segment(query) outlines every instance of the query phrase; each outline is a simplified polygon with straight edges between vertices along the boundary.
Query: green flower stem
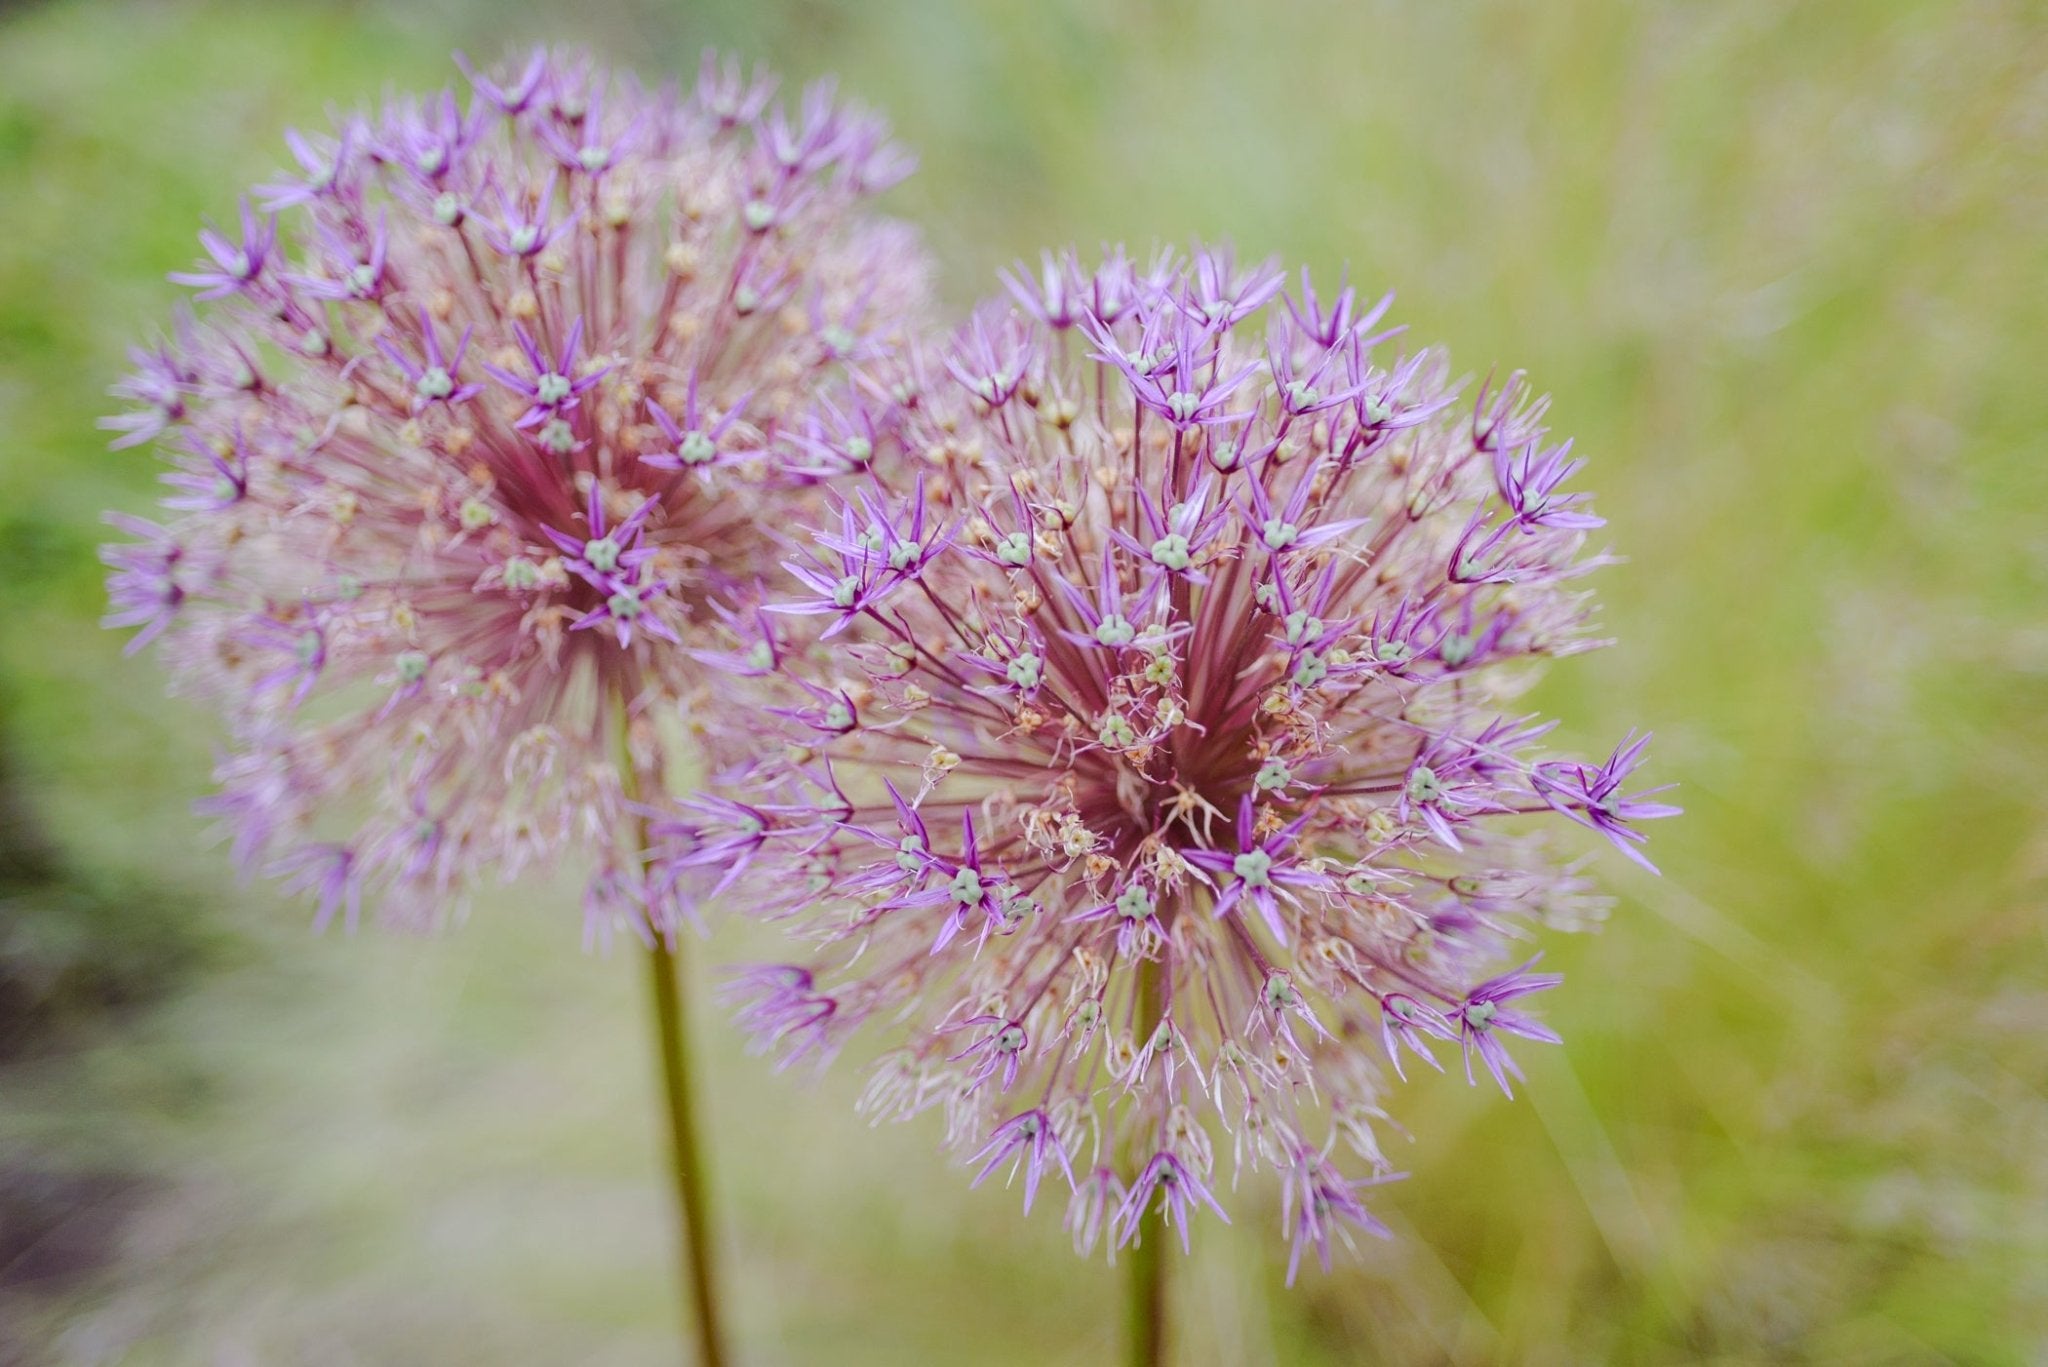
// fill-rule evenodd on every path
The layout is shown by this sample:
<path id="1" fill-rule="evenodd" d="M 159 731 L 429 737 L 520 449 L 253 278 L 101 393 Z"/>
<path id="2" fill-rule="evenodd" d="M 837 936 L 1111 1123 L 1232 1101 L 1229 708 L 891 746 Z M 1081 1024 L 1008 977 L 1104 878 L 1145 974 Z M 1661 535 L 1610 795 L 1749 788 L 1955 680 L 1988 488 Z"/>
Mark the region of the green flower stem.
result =
<path id="1" fill-rule="evenodd" d="M 694 1334 L 698 1367 L 725 1367 L 728 1362 L 717 1294 L 718 1258 L 709 1215 L 710 1185 L 701 1144 L 688 1032 L 688 1017 L 681 986 L 688 976 L 687 940 L 680 934 L 666 935 L 657 929 L 647 953 L 653 1020 L 664 1087 L 673 1186 L 677 1204 L 681 1289 L 690 1313 L 685 1332 Z M 630 752 L 628 714 L 622 698 L 616 702 L 617 756 L 623 793 L 629 803 L 639 803 L 642 783 Z M 634 856 L 644 857 L 649 845 L 646 820 L 637 816 L 632 819 Z"/>
<path id="2" fill-rule="evenodd" d="M 1166 1325 L 1164 1257 L 1166 1232 L 1162 1216 L 1155 1210 L 1144 1215 L 1139 1227 L 1137 1244 L 1131 1249 L 1127 1260 L 1126 1303 L 1126 1361 L 1130 1367 L 1163 1367 Z M 1141 1048 L 1161 1019 L 1161 960 L 1148 958 L 1138 966 L 1136 1019 L 1134 1023 L 1134 1036 Z"/>

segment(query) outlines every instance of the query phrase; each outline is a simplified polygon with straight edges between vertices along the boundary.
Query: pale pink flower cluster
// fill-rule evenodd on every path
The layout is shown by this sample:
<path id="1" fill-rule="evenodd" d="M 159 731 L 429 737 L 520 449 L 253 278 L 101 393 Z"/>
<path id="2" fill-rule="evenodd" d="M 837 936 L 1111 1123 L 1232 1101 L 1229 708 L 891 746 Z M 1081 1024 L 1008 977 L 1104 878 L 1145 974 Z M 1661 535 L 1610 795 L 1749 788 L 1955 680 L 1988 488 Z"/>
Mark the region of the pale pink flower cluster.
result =
<path id="1" fill-rule="evenodd" d="M 1545 662 L 1592 646 L 1582 575 L 1603 561 L 1585 540 L 1601 523 L 1571 484 L 1582 463 L 1544 433 L 1543 404 L 1515 377 L 1461 397 L 1441 350 L 1408 348 L 1375 305 L 1209 251 L 1137 268 L 1119 252 L 1092 269 L 1057 259 L 902 373 L 899 405 L 873 419 L 887 448 L 791 564 L 779 643 L 793 685 L 790 759 L 764 765 L 746 802 L 699 803 L 661 827 L 677 879 L 715 867 L 737 898 L 818 945 L 803 961 L 748 969 L 731 984 L 746 1024 L 784 1057 L 829 1056 L 863 1028 L 891 1041 L 865 1097 L 877 1117 L 943 1110 L 952 1145 L 986 1177 L 1021 1171 L 1027 1206 L 1050 1173 L 1071 1186 L 1070 1221 L 1080 1248 L 1131 1241 L 1148 1209 L 1162 1209 L 1180 1232 L 1247 1169 L 1276 1172 L 1294 1257 L 1378 1227 L 1360 1193 L 1391 1173 L 1381 1142 L 1392 1081 L 1407 1063 L 1458 1054 L 1507 1088 L 1518 1074 L 1507 1040 L 1555 1040 L 1518 1000 L 1557 981 L 1529 971 L 1529 932 L 1597 913 L 1577 861 L 1553 851 L 1543 816 L 1591 825 L 1638 859 L 1635 823 L 1673 810 L 1620 789 L 1643 748 L 1631 735 L 1605 764 L 1566 763 L 1540 748 L 1551 725 L 1513 706 Z"/>
<path id="2" fill-rule="evenodd" d="M 115 515 L 134 541 L 107 548 L 114 622 L 157 640 L 179 685 L 220 704 L 232 729 L 210 808 L 230 830 L 239 860 L 315 895 L 322 920 L 376 904 L 392 921 L 443 921 L 480 875 L 544 871 L 565 855 L 591 864 L 590 928 L 647 931 L 650 917 L 627 797 L 696 768 L 729 693 L 696 655 L 779 557 L 770 529 L 861 459 L 820 390 L 899 348 L 926 306 L 926 259 L 913 231 L 862 206 L 911 166 L 879 119 L 814 86 L 792 110 L 775 103 L 772 79 L 708 59 L 693 91 L 644 87 L 574 54 L 544 51 L 497 77 L 472 72 L 473 93 L 400 100 L 288 142 L 300 169 L 242 206 L 238 226 L 201 233 L 202 261 L 174 278 L 196 289 L 198 306 L 117 391 L 137 406 L 110 422 L 124 446 L 154 440 L 168 466 L 165 523 Z"/>

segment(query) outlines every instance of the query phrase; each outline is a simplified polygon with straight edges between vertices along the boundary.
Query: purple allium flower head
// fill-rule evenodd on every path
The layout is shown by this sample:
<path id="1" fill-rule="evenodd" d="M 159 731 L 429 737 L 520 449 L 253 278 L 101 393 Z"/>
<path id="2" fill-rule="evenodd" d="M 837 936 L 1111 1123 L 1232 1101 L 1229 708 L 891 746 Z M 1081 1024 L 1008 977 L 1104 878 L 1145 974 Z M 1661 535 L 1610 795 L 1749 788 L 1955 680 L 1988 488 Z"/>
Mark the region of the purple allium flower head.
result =
<path id="1" fill-rule="evenodd" d="M 287 139 L 295 169 L 240 206 L 238 228 L 206 227 L 199 267 L 176 275 L 202 302 L 113 392 L 137 408 L 108 422 L 120 447 L 161 439 L 169 519 L 110 518 L 131 540 L 107 549 L 112 626 L 139 628 L 133 646 L 157 639 L 180 685 L 219 700 L 234 737 L 207 808 L 229 827 L 239 861 L 318 898 L 323 920 L 372 907 L 403 923 L 445 920 L 476 879 L 590 854 L 597 866 L 586 902 L 595 932 L 661 930 L 681 908 L 657 895 L 630 849 L 631 793 L 739 745 L 751 715 L 714 663 L 779 659 L 756 589 L 794 550 L 780 529 L 827 494 L 818 474 L 781 455 L 783 431 L 817 424 L 816 404 L 901 348 L 925 308 L 927 263 L 908 228 L 870 215 L 861 201 L 906 167 L 878 120 L 814 88 L 795 123 L 770 107 L 773 82 L 708 58 L 698 90 L 648 89 L 575 56 L 540 50 L 491 75 L 464 65 L 474 92 L 389 101 L 380 113 Z M 615 698 L 628 708 L 632 776 L 619 772 Z M 745 809 L 711 802 L 705 810 L 730 824 Z"/>
<path id="2" fill-rule="evenodd" d="M 1137 274 L 1119 251 L 1093 277 L 1052 256 L 1040 281 L 1007 277 L 1013 311 L 987 305 L 938 356 L 904 361 L 866 487 L 816 531 L 781 610 L 805 635 L 776 645 L 797 716 L 823 695 L 843 700 L 842 726 L 793 728 L 788 761 L 761 766 L 744 833 L 697 821 L 672 846 L 679 869 L 744 835 L 751 861 L 741 896 L 821 944 L 814 959 L 732 984 L 764 1042 L 827 1057 L 864 1025 L 897 1034 L 863 1101 L 879 1117 L 943 1107 L 952 1146 L 978 1165 L 1024 1164 L 1027 1199 L 1049 1170 L 1077 1182 L 1068 1223 L 1081 1250 L 1134 1238 L 1147 1211 L 1163 1210 L 1177 1230 L 1228 1200 L 1215 1155 L 1278 1173 L 1293 1261 L 1380 1229 L 1359 1189 L 1389 1174 L 1375 1131 L 1403 1059 L 1462 1049 L 1507 1085 L 1509 1041 L 1553 1038 L 1507 1003 L 1553 980 L 1497 971 L 1530 927 L 1582 923 L 1588 906 L 1577 864 L 1552 854 L 1542 817 L 1558 811 L 1633 846 L 1632 821 L 1669 810 L 1615 794 L 1639 746 L 1595 768 L 1547 758 L 1536 747 L 1550 727 L 1512 710 L 1536 665 L 1589 647 L 1590 519 L 1518 378 L 1461 412 L 1442 352 L 1395 353 L 1379 306 L 1282 294 L 1280 272 L 1205 251 Z M 1460 556 L 1499 535 L 1511 577 L 1460 575 Z"/>

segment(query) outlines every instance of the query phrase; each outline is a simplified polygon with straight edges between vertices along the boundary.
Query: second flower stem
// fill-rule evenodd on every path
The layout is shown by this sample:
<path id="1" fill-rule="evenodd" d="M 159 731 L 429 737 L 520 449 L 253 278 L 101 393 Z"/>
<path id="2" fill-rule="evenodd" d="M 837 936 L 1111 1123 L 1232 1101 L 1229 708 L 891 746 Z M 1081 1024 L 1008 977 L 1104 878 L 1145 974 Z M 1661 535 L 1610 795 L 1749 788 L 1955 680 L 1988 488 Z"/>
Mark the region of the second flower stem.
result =
<path id="1" fill-rule="evenodd" d="M 1156 1211 L 1143 1215 L 1138 1230 L 1138 1241 L 1127 1258 L 1126 1305 L 1126 1361 L 1130 1367 L 1161 1367 L 1164 1362 L 1165 1308 L 1164 1246 L 1167 1232 L 1162 1218 Z M 1141 1049 L 1158 1025 L 1162 1013 L 1161 988 L 1162 963 L 1157 959 L 1143 959 L 1138 966 L 1135 1038 Z M 1133 1154 L 1133 1177 L 1140 1171 L 1144 1160 L 1142 1154 Z"/>
<path id="2" fill-rule="evenodd" d="M 718 1305 L 715 1243 L 710 1229 L 708 1184 L 695 1111 L 695 1098 L 680 980 L 686 966 L 680 937 L 673 943 L 658 932 L 648 954 L 653 1002 L 667 1112 L 673 1185 L 679 1211 L 683 1287 L 693 1318 L 700 1367 L 725 1367 L 726 1358 Z"/>
<path id="3" fill-rule="evenodd" d="M 699 1127 L 683 985 L 687 980 L 687 944 L 679 927 L 652 926 L 647 950 L 653 1020 L 663 1084 L 672 1185 L 677 1206 L 681 1287 L 699 1367 L 725 1367 L 728 1362 L 719 1306 L 716 1244 L 711 1229 L 709 1183 Z M 641 775 L 631 748 L 629 710 L 622 696 L 614 695 L 615 750 L 623 796 L 631 809 L 642 799 Z M 650 846 L 646 818 L 629 809 L 633 859 L 644 862 Z"/>

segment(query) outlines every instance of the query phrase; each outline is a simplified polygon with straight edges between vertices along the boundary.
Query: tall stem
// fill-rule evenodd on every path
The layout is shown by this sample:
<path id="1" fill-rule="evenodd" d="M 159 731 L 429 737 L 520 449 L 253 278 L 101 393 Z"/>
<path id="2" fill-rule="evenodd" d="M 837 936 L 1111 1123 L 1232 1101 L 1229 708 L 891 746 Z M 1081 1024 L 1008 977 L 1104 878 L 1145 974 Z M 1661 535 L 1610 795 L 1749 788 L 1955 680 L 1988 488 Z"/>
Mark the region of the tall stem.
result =
<path id="1" fill-rule="evenodd" d="M 692 1074 L 679 981 L 686 970 L 680 937 L 673 949 L 666 937 L 657 936 L 648 957 L 668 1114 L 673 1180 L 678 1206 L 684 1289 L 693 1317 L 700 1367 L 723 1367 L 727 1361 L 718 1307 L 715 1241 L 709 1231 L 709 1184 L 699 1139 Z"/>
<path id="2" fill-rule="evenodd" d="M 686 1334 L 694 1332 L 699 1367 L 724 1367 L 727 1362 L 717 1294 L 717 1253 L 709 1216 L 709 1183 L 700 1137 L 682 983 L 687 980 L 686 940 L 656 927 L 648 953 L 652 1008 L 665 1096 L 672 1182 L 677 1204 L 681 1290 L 689 1310 Z M 623 793 L 629 803 L 638 804 L 641 794 L 640 775 L 631 755 L 628 713 L 622 697 L 616 699 L 617 755 Z M 649 848 L 647 822 L 636 814 L 631 820 L 635 857 L 644 856 Z"/>
<path id="3" fill-rule="evenodd" d="M 1138 1231 L 1138 1240 L 1127 1259 L 1126 1304 L 1126 1361 L 1130 1367 L 1163 1367 L 1165 1331 L 1165 1283 L 1163 1258 L 1166 1233 L 1163 1218 L 1156 1210 L 1143 1215 Z M 1133 1036 L 1142 1048 L 1161 1019 L 1161 960 L 1145 959 L 1138 964 L 1136 1016 Z M 1142 1160 L 1142 1155 L 1133 1155 L 1134 1163 Z"/>

